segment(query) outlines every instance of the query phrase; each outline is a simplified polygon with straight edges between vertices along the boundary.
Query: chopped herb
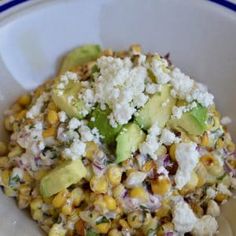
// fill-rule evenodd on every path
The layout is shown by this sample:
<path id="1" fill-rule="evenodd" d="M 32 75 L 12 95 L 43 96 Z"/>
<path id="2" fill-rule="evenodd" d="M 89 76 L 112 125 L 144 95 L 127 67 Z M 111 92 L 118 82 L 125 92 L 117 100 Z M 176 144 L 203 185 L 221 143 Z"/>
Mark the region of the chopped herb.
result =
<path id="1" fill-rule="evenodd" d="M 91 229 L 88 229 L 86 233 L 86 236 L 98 236 L 98 234 Z"/>
<path id="2" fill-rule="evenodd" d="M 32 129 L 36 127 L 32 124 L 32 125 L 29 126 L 29 129 Z"/>
<path id="3" fill-rule="evenodd" d="M 225 173 L 221 176 L 217 177 L 218 182 L 219 181 L 222 181 L 224 178 L 224 176 L 225 178 L 227 174 Z"/>
<path id="4" fill-rule="evenodd" d="M 155 236 L 156 234 L 156 230 L 154 229 L 149 229 L 147 233 L 147 236 Z"/>
<path id="5" fill-rule="evenodd" d="M 104 216 L 100 217 L 96 220 L 96 225 L 103 223 L 108 223 L 109 221 L 109 219 L 108 219 Z"/>
<path id="6" fill-rule="evenodd" d="M 15 186 L 16 183 L 20 182 L 20 177 L 18 175 L 14 175 L 16 176 L 10 178 L 9 183 L 10 186 Z"/>

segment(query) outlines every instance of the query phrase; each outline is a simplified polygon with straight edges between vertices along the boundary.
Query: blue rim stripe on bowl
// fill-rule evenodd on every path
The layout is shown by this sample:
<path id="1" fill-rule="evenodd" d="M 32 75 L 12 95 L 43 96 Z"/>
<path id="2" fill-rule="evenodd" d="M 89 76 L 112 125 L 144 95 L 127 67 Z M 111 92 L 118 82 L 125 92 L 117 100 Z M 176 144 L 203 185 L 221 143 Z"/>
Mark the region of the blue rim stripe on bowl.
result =
<path id="1" fill-rule="evenodd" d="M 236 12 L 236 4 L 232 2 L 225 0 L 208 0 L 210 1 L 221 5 Z"/>
<path id="2" fill-rule="evenodd" d="M 2 5 L 0 5 L 0 13 L 9 9 L 15 6 L 24 2 L 25 2 L 30 0 L 15 0 L 8 2 Z"/>

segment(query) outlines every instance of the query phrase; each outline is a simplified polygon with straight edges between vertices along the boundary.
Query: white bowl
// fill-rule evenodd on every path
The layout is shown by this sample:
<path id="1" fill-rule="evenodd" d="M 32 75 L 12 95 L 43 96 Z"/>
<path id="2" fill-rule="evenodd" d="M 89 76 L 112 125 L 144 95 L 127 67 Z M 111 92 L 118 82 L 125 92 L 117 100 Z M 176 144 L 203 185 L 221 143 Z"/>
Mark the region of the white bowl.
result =
<path id="1" fill-rule="evenodd" d="M 216 103 L 223 114 L 231 117 L 233 121 L 231 128 L 232 133 L 235 138 L 236 133 L 233 128 L 236 124 L 236 111 L 234 104 L 236 97 L 236 12 L 211 2 L 196 0 L 149 0 L 145 1 L 139 0 L 122 1 L 118 0 L 99 0 L 41 1 L 35 0 L 20 5 L 4 12 L 0 16 L 0 106 L 2 112 L 23 90 L 34 88 L 44 80 L 54 75 L 59 60 L 62 55 L 72 48 L 85 43 L 98 43 L 105 47 L 111 47 L 117 49 L 127 48 L 130 44 L 136 42 L 141 44 L 145 51 L 157 51 L 163 54 L 170 52 L 173 62 L 187 73 L 208 85 L 215 96 Z M 16 208 L 14 201 L 0 194 L 0 235 L 36 236 L 42 234 L 34 222 L 24 213 Z M 224 208 L 221 220 L 220 234 L 225 236 L 236 235 L 236 201 L 232 200 L 222 208 Z"/>

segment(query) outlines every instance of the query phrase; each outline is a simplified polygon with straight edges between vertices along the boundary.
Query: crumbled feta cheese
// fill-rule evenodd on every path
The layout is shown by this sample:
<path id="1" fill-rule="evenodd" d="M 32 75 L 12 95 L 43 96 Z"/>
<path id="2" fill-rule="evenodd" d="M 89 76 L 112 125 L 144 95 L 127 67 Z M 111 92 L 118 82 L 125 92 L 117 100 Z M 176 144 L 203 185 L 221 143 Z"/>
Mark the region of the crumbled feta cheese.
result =
<path id="1" fill-rule="evenodd" d="M 209 215 L 205 215 L 200 219 L 198 220 L 194 226 L 193 232 L 192 230 L 193 235 L 197 236 L 201 235 L 202 236 L 212 236 L 217 232 L 218 226 L 217 222 L 215 218 Z"/>
<path id="2" fill-rule="evenodd" d="M 16 167 L 14 168 L 13 168 L 11 176 L 11 178 L 13 178 L 17 176 L 19 179 L 19 180 L 23 179 L 23 170 L 20 168 Z"/>
<path id="3" fill-rule="evenodd" d="M 228 196 L 231 196 L 232 194 L 230 190 L 229 190 L 227 186 L 222 183 L 220 183 L 219 185 L 218 183 L 217 190 L 217 191 Z"/>
<path id="4" fill-rule="evenodd" d="M 86 146 L 87 145 L 83 142 L 77 139 L 78 140 L 74 140 L 70 147 L 71 148 L 66 148 L 63 153 L 66 158 L 71 158 L 69 159 L 75 160 L 79 158 L 85 154 Z"/>
<path id="5" fill-rule="evenodd" d="M 161 143 L 168 146 L 172 144 L 172 143 L 176 143 L 180 142 L 180 138 L 176 137 L 175 134 L 166 128 L 165 127 L 162 131 L 160 141 Z"/>
<path id="6" fill-rule="evenodd" d="M 65 122 L 67 119 L 68 118 L 66 113 L 64 111 L 60 111 L 59 113 L 58 111 L 58 114 L 60 122 Z"/>
<path id="7" fill-rule="evenodd" d="M 49 94 L 47 93 L 43 93 L 42 95 L 38 97 L 35 103 L 26 114 L 26 117 L 30 119 L 34 119 L 35 118 L 42 113 L 41 112 L 41 111 L 43 107 L 45 102 L 47 102 L 49 98 Z"/>
<path id="8" fill-rule="evenodd" d="M 161 144 L 160 145 L 158 136 L 160 135 L 161 131 L 156 122 L 149 130 L 147 135 L 146 138 L 145 142 L 144 142 L 140 145 L 139 149 L 141 153 L 141 154 L 146 155 L 150 155 L 152 159 L 157 159 L 156 152 Z"/>
<path id="9" fill-rule="evenodd" d="M 89 127 L 85 125 L 84 125 L 79 128 L 79 132 L 81 137 L 81 140 L 84 142 L 88 142 L 93 140 L 94 138 L 94 136 L 91 131 Z"/>
<path id="10" fill-rule="evenodd" d="M 151 68 L 153 73 L 156 77 L 159 84 L 164 84 L 168 83 L 171 79 L 171 77 L 168 72 L 167 67 L 168 64 L 165 59 L 160 59 L 162 58 L 158 57 L 159 56 L 153 58 L 151 64 Z"/>
<path id="11" fill-rule="evenodd" d="M 91 117 L 90 121 L 91 120 L 93 122 L 95 122 L 95 117 Z"/>
<path id="12" fill-rule="evenodd" d="M 164 166 L 160 166 L 157 170 L 157 174 L 163 175 L 167 177 L 168 177 L 169 172 L 168 171 Z"/>
<path id="13" fill-rule="evenodd" d="M 187 95 L 187 99 L 185 99 L 189 102 L 191 102 L 195 100 L 203 106 L 206 107 L 208 107 L 213 104 L 214 96 L 206 91 L 202 91 L 199 89 L 194 89 L 191 94 L 192 95 Z"/>
<path id="14" fill-rule="evenodd" d="M 146 86 L 145 90 L 147 94 L 155 94 L 156 92 L 160 92 L 161 91 L 161 87 L 163 87 L 159 84 L 151 83 L 147 83 Z"/>
<path id="15" fill-rule="evenodd" d="M 218 204 L 213 200 L 211 200 L 208 202 L 207 213 L 207 214 L 212 216 L 215 217 L 219 216 L 220 214 L 220 208 Z"/>
<path id="16" fill-rule="evenodd" d="M 196 107 L 197 107 L 197 103 L 196 102 L 192 102 L 192 103 L 186 106 L 178 106 L 180 107 L 174 106 L 172 109 L 172 118 L 175 118 L 180 119 L 182 117 L 183 113 L 190 111 Z"/>
<path id="17" fill-rule="evenodd" d="M 208 187 L 206 191 L 207 197 L 211 199 L 214 199 L 217 193 L 216 190 L 211 187 Z"/>
<path id="18" fill-rule="evenodd" d="M 224 125 L 229 125 L 232 121 L 230 117 L 226 116 L 224 116 L 221 120 L 221 124 Z"/>
<path id="19" fill-rule="evenodd" d="M 200 155 L 196 148 L 198 148 L 197 147 L 196 143 L 181 143 L 177 145 L 176 150 L 176 159 L 178 163 L 178 168 L 177 172 L 175 176 L 176 188 L 178 189 L 182 189 L 186 183 L 187 184 L 190 181 L 192 172 L 193 170 L 196 166 L 199 160 Z"/>
<path id="20" fill-rule="evenodd" d="M 173 204 L 173 221 L 175 228 L 175 230 L 182 234 L 192 231 L 192 230 L 194 227 L 198 220 L 194 213 L 187 203 L 182 199 L 180 200 L 179 200 Z"/>
<path id="21" fill-rule="evenodd" d="M 147 175 L 146 173 L 139 171 L 135 171 L 131 173 L 130 173 L 127 178 L 125 182 L 125 186 L 128 188 L 131 188 L 136 186 L 142 184 L 142 183 L 146 177 Z"/>
<path id="22" fill-rule="evenodd" d="M 69 129 L 74 130 L 76 129 L 81 125 L 81 121 L 74 117 L 69 121 L 68 127 Z"/>

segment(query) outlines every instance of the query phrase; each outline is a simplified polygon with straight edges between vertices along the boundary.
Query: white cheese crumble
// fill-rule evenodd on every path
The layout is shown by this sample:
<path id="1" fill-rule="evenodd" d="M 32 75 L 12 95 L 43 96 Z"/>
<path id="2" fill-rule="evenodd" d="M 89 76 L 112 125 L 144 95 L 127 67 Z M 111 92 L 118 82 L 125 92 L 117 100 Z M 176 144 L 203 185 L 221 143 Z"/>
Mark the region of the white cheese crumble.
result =
<path id="1" fill-rule="evenodd" d="M 227 186 L 222 183 L 220 183 L 219 185 L 218 183 L 217 190 L 217 191 L 228 196 L 231 196 L 232 194 L 230 190 L 229 190 Z"/>
<path id="2" fill-rule="evenodd" d="M 148 94 L 155 94 L 156 92 L 160 92 L 162 87 L 160 84 L 151 83 L 147 83 L 146 85 L 145 92 Z"/>
<path id="3" fill-rule="evenodd" d="M 211 187 L 208 187 L 206 191 L 207 197 L 211 199 L 214 199 L 217 193 L 215 189 Z"/>
<path id="4" fill-rule="evenodd" d="M 125 182 L 125 186 L 128 188 L 131 188 L 142 184 L 142 183 L 146 177 L 147 175 L 148 174 L 140 171 L 135 171 L 131 173 L 130 173 L 127 178 Z"/>
<path id="5" fill-rule="evenodd" d="M 84 142 L 88 142 L 93 140 L 94 138 L 94 136 L 91 131 L 89 127 L 85 125 L 84 125 L 79 128 L 79 132 L 81 137 L 81 140 Z"/>
<path id="6" fill-rule="evenodd" d="M 74 130 L 76 129 L 81 125 L 81 121 L 74 117 L 69 121 L 68 127 L 69 129 Z"/>
<path id="7" fill-rule="evenodd" d="M 63 150 L 63 155 L 67 158 L 74 160 L 75 160 L 79 158 L 85 154 L 86 146 L 87 145 L 83 142 L 77 139 L 78 140 L 74 140 L 70 147 L 71 148 L 65 148 L 64 152 Z"/>
<path id="8" fill-rule="evenodd" d="M 49 98 L 49 94 L 47 93 L 43 93 L 42 95 L 38 97 L 35 103 L 26 114 L 26 117 L 30 119 L 34 119 L 35 118 L 42 113 L 41 112 L 41 111 L 43 107 L 45 102 L 47 102 Z"/>
<path id="9" fill-rule="evenodd" d="M 173 221 L 175 228 L 175 230 L 182 234 L 192 231 L 192 230 L 197 222 L 198 220 L 194 213 L 187 203 L 181 198 L 182 199 L 178 199 L 173 206 Z"/>
<path id="10" fill-rule="evenodd" d="M 166 128 L 165 127 L 162 131 L 161 135 L 160 140 L 161 143 L 168 146 L 174 143 L 176 143 L 180 142 L 180 138 L 176 137 L 175 134 Z"/>
<path id="11" fill-rule="evenodd" d="M 58 111 L 59 121 L 61 122 L 65 122 L 67 119 L 68 118 L 66 113 L 64 111 L 60 111 L 59 113 Z"/>
<path id="12" fill-rule="evenodd" d="M 180 107 L 174 106 L 172 109 L 172 118 L 175 118 L 180 119 L 182 117 L 183 113 L 185 113 L 189 111 L 190 111 L 196 107 L 197 107 L 197 103 L 196 102 L 192 102 L 192 103 L 186 106 L 178 106 Z"/>
<path id="13" fill-rule="evenodd" d="M 145 155 L 149 154 L 151 158 L 155 160 L 157 159 L 157 155 L 155 154 L 161 144 L 160 145 L 158 136 L 162 133 L 161 132 L 160 128 L 159 128 L 157 123 L 155 123 L 148 131 L 148 136 L 147 134 L 146 139 L 139 147 L 139 151 L 140 149 L 141 154 Z"/>
<path id="14" fill-rule="evenodd" d="M 11 178 L 18 177 L 20 181 L 22 178 L 23 180 L 23 170 L 20 168 L 17 167 L 13 168 L 11 176 Z"/>
<path id="15" fill-rule="evenodd" d="M 192 172 L 193 170 L 196 166 L 199 160 L 200 155 L 198 151 L 197 152 L 197 147 L 196 143 L 181 143 L 177 145 L 176 150 L 176 159 L 178 163 L 178 168 L 177 172 L 175 176 L 176 188 L 178 189 L 182 189 L 186 183 L 187 184 L 190 181 Z"/>
<path id="16" fill-rule="evenodd" d="M 198 235 L 205 236 L 212 236 L 217 232 L 218 226 L 217 222 L 215 218 L 209 215 L 205 215 L 200 219 L 198 220 L 194 226 L 194 228 L 192 232 L 195 236 L 200 236 Z"/>
<path id="17" fill-rule="evenodd" d="M 229 125 L 232 121 L 230 117 L 226 116 L 224 116 L 223 118 L 222 116 L 221 123 L 223 125 Z"/>
<path id="18" fill-rule="evenodd" d="M 215 217 L 219 216 L 220 214 L 220 208 L 218 204 L 213 200 L 211 200 L 208 202 L 207 213 L 207 214 L 212 216 Z"/>

